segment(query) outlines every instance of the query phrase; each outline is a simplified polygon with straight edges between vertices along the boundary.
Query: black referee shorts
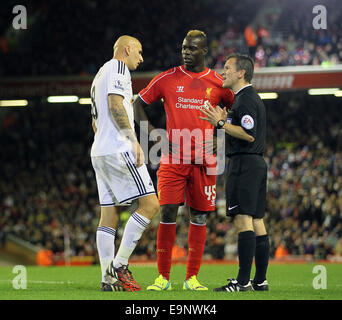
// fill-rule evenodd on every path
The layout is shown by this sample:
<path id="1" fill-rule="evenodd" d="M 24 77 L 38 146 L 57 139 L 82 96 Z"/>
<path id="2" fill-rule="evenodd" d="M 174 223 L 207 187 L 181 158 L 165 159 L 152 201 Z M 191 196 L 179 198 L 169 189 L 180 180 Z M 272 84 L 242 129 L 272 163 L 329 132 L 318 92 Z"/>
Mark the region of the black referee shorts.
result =
<path id="1" fill-rule="evenodd" d="M 267 170 L 267 166 L 263 157 L 259 155 L 249 154 L 241 154 L 230 157 L 226 177 L 226 195 L 227 211 L 226 215 L 233 217 L 238 214 L 249 215 L 257 219 L 263 218 L 265 214 L 266 202 Z"/>

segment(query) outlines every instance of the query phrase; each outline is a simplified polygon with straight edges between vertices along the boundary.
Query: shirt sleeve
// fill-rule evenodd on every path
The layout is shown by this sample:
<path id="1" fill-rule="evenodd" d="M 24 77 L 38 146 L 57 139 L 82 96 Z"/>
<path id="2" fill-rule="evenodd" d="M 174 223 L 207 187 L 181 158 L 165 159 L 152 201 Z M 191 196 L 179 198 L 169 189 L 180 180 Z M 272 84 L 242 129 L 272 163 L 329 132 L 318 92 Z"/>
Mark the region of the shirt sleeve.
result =
<path id="1" fill-rule="evenodd" d="M 118 63 L 115 63 L 113 68 L 111 68 L 108 74 L 107 79 L 107 95 L 112 94 L 117 94 L 123 96 L 124 96 L 125 89 L 125 85 L 127 81 L 126 76 L 127 78 L 126 72 L 127 73 L 126 67 L 123 62 L 119 61 L 116 62 Z"/>
<path id="2" fill-rule="evenodd" d="M 237 125 L 239 125 L 244 129 L 246 133 L 254 137 L 256 136 L 257 120 L 257 114 L 256 109 L 251 106 L 247 106 L 246 104 L 240 104 L 236 111 L 237 121 L 238 121 Z"/>
<path id="3" fill-rule="evenodd" d="M 141 90 L 139 93 L 140 98 L 147 104 L 151 104 L 163 98 L 163 89 L 164 83 L 163 79 L 165 74 L 165 72 L 163 72 L 151 80 L 147 87 Z"/>

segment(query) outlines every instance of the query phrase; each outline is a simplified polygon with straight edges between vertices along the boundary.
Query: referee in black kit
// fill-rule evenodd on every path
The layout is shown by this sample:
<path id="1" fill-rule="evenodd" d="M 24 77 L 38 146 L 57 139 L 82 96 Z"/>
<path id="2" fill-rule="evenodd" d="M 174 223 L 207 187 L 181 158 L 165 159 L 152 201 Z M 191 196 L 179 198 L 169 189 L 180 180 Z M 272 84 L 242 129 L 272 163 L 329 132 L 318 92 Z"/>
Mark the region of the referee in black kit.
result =
<path id="1" fill-rule="evenodd" d="M 226 146 L 226 154 L 229 158 L 226 181 L 227 216 L 233 217 L 238 234 L 238 245 L 239 271 L 236 279 L 230 279 L 228 284 L 213 290 L 228 292 L 256 290 L 265 291 L 269 289 L 266 277 L 269 255 L 269 240 L 263 220 L 265 213 L 266 200 L 267 166 L 262 155 L 265 151 L 266 129 L 266 113 L 264 104 L 252 86 L 251 81 L 253 76 L 254 66 L 253 60 L 248 56 L 240 54 L 231 54 L 227 58 L 222 75 L 224 79 L 223 88 L 231 88 L 235 93 L 235 101 L 228 113 L 225 109 L 215 108 L 209 105 L 208 108 L 202 108 L 202 113 L 207 117 L 199 117 L 209 122 L 219 129 L 224 129 L 227 135 Z M 256 269 L 254 280 L 249 281 L 254 256 Z"/>

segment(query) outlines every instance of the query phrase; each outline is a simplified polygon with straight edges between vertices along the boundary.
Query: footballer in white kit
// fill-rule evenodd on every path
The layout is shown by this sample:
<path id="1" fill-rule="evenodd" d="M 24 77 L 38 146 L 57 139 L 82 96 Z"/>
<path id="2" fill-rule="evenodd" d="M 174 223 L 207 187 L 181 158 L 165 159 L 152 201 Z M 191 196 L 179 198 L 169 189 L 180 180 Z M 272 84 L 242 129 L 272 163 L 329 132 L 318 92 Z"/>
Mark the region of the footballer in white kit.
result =
<path id="1" fill-rule="evenodd" d="M 142 46 L 139 40 L 127 35 L 122 35 L 116 41 L 113 48 L 113 59 L 105 63 L 95 77 L 91 87 L 91 100 L 92 126 L 95 134 L 91 152 L 91 160 L 95 173 L 101 207 L 101 214 L 96 234 L 96 242 L 101 268 L 101 291 L 140 291 L 141 287 L 133 277 L 132 272 L 128 269 L 129 259 L 144 232 L 155 215 L 159 212 L 160 206 L 153 184 L 144 162 L 144 155 L 134 131 L 134 115 L 132 101 L 132 91 L 130 70 L 136 70 L 139 64 L 143 62 L 142 51 Z M 115 248 L 115 236 L 122 206 L 129 204 L 133 199 L 137 199 L 138 206 L 126 222 L 119 248 Z"/>
<path id="2" fill-rule="evenodd" d="M 132 102 L 133 96 L 130 72 L 124 62 L 112 58 L 110 61 L 106 62 L 98 72 L 93 81 L 91 88 L 91 98 L 92 104 L 91 111 L 97 130 L 94 137 L 94 141 L 91 150 L 91 158 L 96 177 L 98 189 L 100 205 L 105 206 L 120 205 L 128 203 L 137 198 L 150 194 L 155 193 L 154 187 L 145 164 L 137 168 L 132 150 L 132 146 L 124 131 L 120 131 L 115 122 L 111 114 L 108 103 L 108 95 L 115 94 L 123 96 L 123 104 L 127 114 L 131 127 L 134 128 L 134 116 Z"/>

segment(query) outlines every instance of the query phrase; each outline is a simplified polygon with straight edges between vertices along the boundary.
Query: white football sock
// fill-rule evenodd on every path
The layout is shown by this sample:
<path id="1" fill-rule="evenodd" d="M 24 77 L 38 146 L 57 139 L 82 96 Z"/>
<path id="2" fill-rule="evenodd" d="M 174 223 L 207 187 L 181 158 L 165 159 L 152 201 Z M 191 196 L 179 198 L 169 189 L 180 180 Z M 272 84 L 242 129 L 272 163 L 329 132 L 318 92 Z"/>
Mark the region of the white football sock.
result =
<path id="1" fill-rule="evenodd" d="M 106 282 L 105 278 L 106 272 L 107 267 L 114 258 L 115 254 L 115 243 L 114 245 L 115 237 L 115 229 L 108 227 L 103 226 L 99 226 L 96 233 L 96 241 L 99 258 L 101 267 L 102 277 L 102 282 Z"/>
<path id="2" fill-rule="evenodd" d="M 113 262 L 114 267 L 117 268 L 123 265 L 128 265 L 128 260 L 139 241 L 144 231 L 150 223 L 150 220 L 136 212 L 134 212 L 128 220 L 125 227 L 122 240 L 116 256 Z"/>

